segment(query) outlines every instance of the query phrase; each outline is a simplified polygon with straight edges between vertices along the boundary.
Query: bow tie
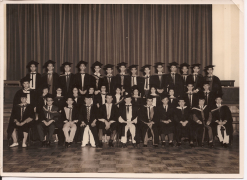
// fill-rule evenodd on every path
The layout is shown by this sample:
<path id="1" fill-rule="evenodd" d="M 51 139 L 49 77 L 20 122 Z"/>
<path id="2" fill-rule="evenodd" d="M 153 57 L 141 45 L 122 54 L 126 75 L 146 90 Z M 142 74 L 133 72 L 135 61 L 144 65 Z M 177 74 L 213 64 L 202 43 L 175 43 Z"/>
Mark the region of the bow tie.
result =
<path id="1" fill-rule="evenodd" d="M 26 105 L 28 104 L 19 104 L 19 106 L 24 107 L 28 106 Z"/>
<path id="2" fill-rule="evenodd" d="M 72 106 L 68 106 L 69 110 L 70 109 L 74 108 Z"/>
<path id="3" fill-rule="evenodd" d="M 92 106 L 86 106 L 87 108 Z"/>
<path id="4" fill-rule="evenodd" d="M 172 73 L 170 74 L 175 75 L 177 73 Z"/>
<path id="5" fill-rule="evenodd" d="M 51 109 L 53 107 L 51 106 L 47 106 L 48 109 Z"/>
<path id="6" fill-rule="evenodd" d="M 107 76 L 107 78 L 112 78 L 112 75 L 108 75 L 110 76 Z"/>
<path id="7" fill-rule="evenodd" d="M 36 72 L 32 73 L 30 74 L 36 74 Z"/>
<path id="8" fill-rule="evenodd" d="M 107 95 L 105 93 L 101 93 L 101 95 Z"/>

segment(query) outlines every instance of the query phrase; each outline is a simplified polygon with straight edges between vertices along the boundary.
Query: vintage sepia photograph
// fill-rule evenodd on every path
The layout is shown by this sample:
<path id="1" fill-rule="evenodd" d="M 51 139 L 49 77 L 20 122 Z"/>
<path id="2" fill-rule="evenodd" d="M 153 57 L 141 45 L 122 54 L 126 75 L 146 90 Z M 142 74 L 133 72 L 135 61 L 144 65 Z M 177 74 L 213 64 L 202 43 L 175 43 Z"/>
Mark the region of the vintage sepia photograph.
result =
<path id="1" fill-rule="evenodd" d="M 2 176 L 52 176 L 58 172 L 57 176 L 92 177 L 158 177 L 189 177 L 208 177 L 221 178 L 225 175 L 232 178 L 241 176 L 241 152 L 243 137 L 240 132 L 244 120 L 240 114 L 240 85 L 242 90 L 244 85 L 240 73 L 244 67 L 240 65 L 243 60 L 243 34 L 243 15 L 242 4 L 226 3 L 212 4 L 104 4 L 76 3 L 50 4 L 32 2 L 26 3 L 8 2 L 3 5 L 4 11 L 4 56 L 2 65 L 3 87 L 2 142 Z"/>

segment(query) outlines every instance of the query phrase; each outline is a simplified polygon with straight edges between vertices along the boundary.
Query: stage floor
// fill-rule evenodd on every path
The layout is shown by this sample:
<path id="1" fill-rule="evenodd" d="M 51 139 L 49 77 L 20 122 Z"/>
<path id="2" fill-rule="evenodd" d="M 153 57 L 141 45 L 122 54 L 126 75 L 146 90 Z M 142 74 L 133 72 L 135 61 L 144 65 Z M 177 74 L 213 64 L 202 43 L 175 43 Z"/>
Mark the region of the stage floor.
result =
<path id="1" fill-rule="evenodd" d="M 51 148 L 40 148 L 39 143 L 36 143 L 27 148 L 15 147 L 11 149 L 7 147 L 7 142 L 4 140 L 3 159 L 3 172 L 44 172 L 89 173 L 99 172 L 102 173 L 185 173 L 194 174 L 199 173 L 208 174 L 212 173 L 223 174 L 228 174 L 239 173 L 239 139 L 235 135 L 233 145 L 227 149 L 220 147 L 218 141 L 214 149 L 209 149 L 207 146 L 203 148 L 199 147 L 194 148 L 190 148 L 188 143 L 183 143 L 181 147 L 165 147 L 153 148 L 150 143 L 147 148 L 134 148 L 130 145 L 126 148 L 110 148 L 105 143 L 103 149 L 97 149 L 87 146 L 81 149 L 80 144 L 74 144 L 68 148 L 57 146 L 57 144 L 53 144 Z"/>

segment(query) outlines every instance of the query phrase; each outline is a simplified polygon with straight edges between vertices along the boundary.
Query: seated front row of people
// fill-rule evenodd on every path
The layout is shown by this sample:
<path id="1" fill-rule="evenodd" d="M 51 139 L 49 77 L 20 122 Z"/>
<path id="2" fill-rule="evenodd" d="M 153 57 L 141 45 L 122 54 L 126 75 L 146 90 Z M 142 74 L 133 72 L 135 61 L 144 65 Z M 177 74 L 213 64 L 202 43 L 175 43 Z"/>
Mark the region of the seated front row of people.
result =
<path id="1" fill-rule="evenodd" d="M 36 126 L 42 146 L 50 146 L 55 128 L 58 128 L 58 134 L 65 136 L 65 146 L 69 147 L 73 141 L 77 131 L 81 133 L 82 148 L 90 143 L 92 147 L 103 147 L 102 138 L 103 134 L 110 134 L 109 146 L 113 148 L 113 141 L 116 135 L 119 134 L 123 147 L 126 147 L 129 131 L 134 148 L 139 145 L 142 138 L 145 148 L 149 139 L 152 135 L 153 142 L 152 143 L 155 148 L 159 143 L 159 136 L 161 136 L 162 146 L 166 146 L 166 135 L 168 135 L 168 141 L 170 146 L 174 146 L 174 139 L 177 139 L 177 146 L 181 146 L 181 138 L 185 137 L 189 138 L 190 146 L 193 147 L 195 138 L 200 146 L 204 145 L 205 134 L 208 134 L 209 147 L 213 147 L 213 139 L 216 134 L 223 146 L 227 147 L 232 133 L 232 120 L 231 113 L 228 107 L 221 105 L 222 99 L 219 94 L 216 98 L 216 103 L 211 112 L 208 105 L 205 105 L 205 100 L 204 96 L 198 96 L 198 106 L 190 108 L 186 105 L 186 100 L 187 96 L 178 98 L 178 106 L 174 108 L 170 101 L 171 96 L 162 96 L 161 99 L 162 104 L 155 106 L 153 101 L 156 99 L 152 94 L 146 97 L 146 105 L 141 105 L 135 102 L 135 98 L 128 94 L 124 96 L 124 100 L 121 104 L 113 102 L 114 96 L 110 94 L 104 95 L 105 103 L 98 108 L 97 104 L 92 103 L 92 95 L 89 94 L 84 97 L 84 102 L 80 107 L 74 104 L 75 99 L 72 95 L 65 98 L 67 105 L 60 109 L 55 105 L 53 96 L 48 93 L 45 97 L 45 105 L 40 109 L 38 118 L 36 118 L 33 105 L 27 104 L 27 94 L 23 93 L 20 97 L 21 104 L 14 104 L 12 116 L 9 125 L 8 132 L 11 134 L 14 141 L 10 148 L 18 145 L 16 130 L 18 131 L 19 139 L 23 136 L 22 146 L 26 148 L 26 142 L 29 130 L 32 126 Z"/>

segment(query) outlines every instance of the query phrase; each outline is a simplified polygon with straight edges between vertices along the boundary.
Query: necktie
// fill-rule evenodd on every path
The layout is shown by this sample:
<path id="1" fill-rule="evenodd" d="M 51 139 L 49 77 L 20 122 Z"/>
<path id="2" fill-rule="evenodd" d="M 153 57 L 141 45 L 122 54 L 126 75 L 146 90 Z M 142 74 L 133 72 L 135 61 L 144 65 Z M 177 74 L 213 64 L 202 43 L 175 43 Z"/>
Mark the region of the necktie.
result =
<path id="1" fill-rule="evenodd" d="M 134 76 L 132 76 L 132 85 L 130 86 L 134 86 Z"/>
<path id="2" fill-rule="evenodd" d="M 73 120 L 72 119 L 72 116 L 71 118 L 72 114 L 72 108 L 69 108 L 69 121 Z"/>
<path id="3" fill-rule="evenodd" d="M 110 107 L 109 106 L 111 105 L 107 104 L 107 120 L 111 119 L 110 118 Z"/>
<path id="4" fill-rule="evenodd" d="M 206 92 L 205 95 L 206 98 L 205 101 L 206 106 L 208 103 L 208 92 Z"/>
<path id="5" fill-rule="evenodd" d="M 31 73 L 32 79 L 31 78 L 32 86 L 33 88 L 33 74 L 34 74 L 36 73 Z"/>
<path id="6" fill-rule="evenodd" d="M 189 98 L 190 104 L 192 107 L 192 93 L 189 93 Z"/>
<path id="7" fill-rule="evenodd" d="M 69 87 L 69 74 L 67 74 L 66 77 L 66 81 L 67 91 Z"/>
<path id="8" fill-rule="evenodd" d="M 51 109 L 52 108 L 48 107 L 47 119 L 50 120 L 50 113 Z"/>
<path id="9" fill-rule="evenodd" d="M 90 108 L 89 110 L 90 106 L 87 106 L 87 119 L 89 122 L 90 118 Z"/>
<path id="10" fill-rule="evenodd" d="M 129 113 L 129 107 L 132 105 L 127 105 L 127 113 Z"/>
<path id="11" fill-rule="evenodd" d="M 174 83 L 175 85 L 175 73 L 172 73 L 173 84 Z"/>
<path id="12" fill-rule="evenodd" d="M 147 76 L 146 79 L 146 89 L 148 89 L 149 81 L 149 76 Z"/>
<path id="13" fill-rule="evenodd" d="M 194 82 L 196 82 L 197 76 L 197 74 L 194 74 Z"/>
<path id="14" fill-rule="evenodd" d="M 96 89 L 98 89 L 99 77 L 96 75 L 95 74 L 96 80 Z"/>
<path id="15" fill-rule="evenodd" d="M 159 75 L 160 87 L 161 89 L 162 85 L 162 75 Z"/>
<path id="16" fill-rule="evenodd" d="M 185 83 L 186 81 L 186 76 L 184 74 L 183 79 Z"/>
<path id="17" fill-rule="evenodd" d="M 110 93 L 110 89 L 111 77 L 108 77 L 108 90 L 109 88 L 108 92 Z"/>
<path id="18" fill-rule="evenodd" d="M 182 110 L 182 115 L 184 115 L 184 111 L 183 106 L 181 110 Z"/>
<path id="19" fill-rule="evenodd" d="M 21 122 L 23 117 L 24 111 L 25 105 L 24 107 L 24 104 L 21 108 Z"/>
<path id="20" fill-rule="evenodd" d="M 167 113 L 167 106 L 165 106 L 165 109 Z"/>
<path id="21" fill-rule="evenodd" d="M 148 118 L 150 121 L 150 114 L 151 110 L 150 112 L 150 107 L 148 107 Z"/>
<path id="22" fill-rule="evenodd" d="M 201 111 L 202 119 L 204 122 L 205 118 L 203 108 L 201 105 Z"/>
<path id="23" fill-rule="evenodd" d="M 121 78 L 121 84 L 123 87 L 124 83 L 124 75 L 122 73 Z"/>

